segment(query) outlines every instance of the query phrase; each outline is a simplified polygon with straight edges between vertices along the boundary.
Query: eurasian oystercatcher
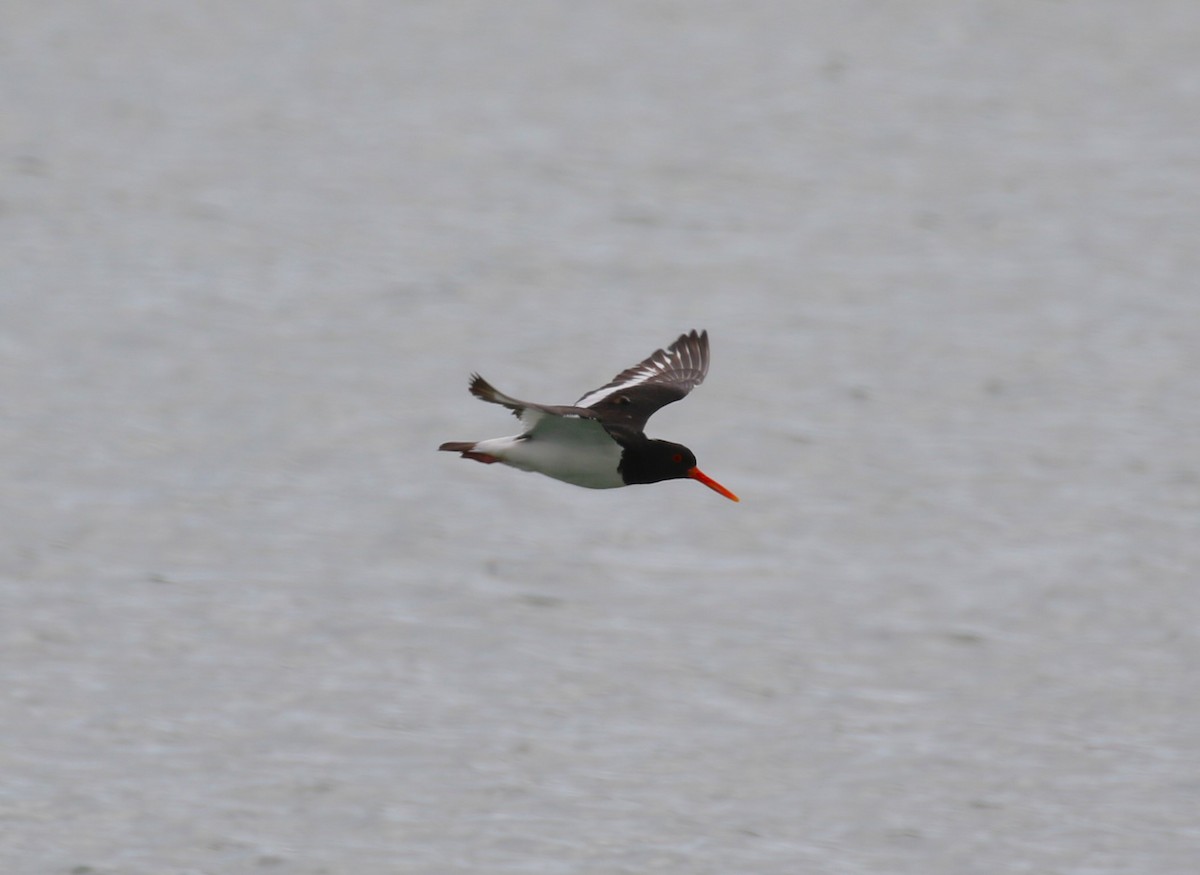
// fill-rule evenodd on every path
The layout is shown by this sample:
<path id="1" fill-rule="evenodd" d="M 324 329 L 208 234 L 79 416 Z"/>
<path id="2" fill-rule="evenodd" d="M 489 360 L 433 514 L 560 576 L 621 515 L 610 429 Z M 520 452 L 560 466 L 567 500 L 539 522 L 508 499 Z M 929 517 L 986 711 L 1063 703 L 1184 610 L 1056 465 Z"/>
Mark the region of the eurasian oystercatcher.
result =
<path id="1" fill-rule="evenodd" d="M 525 430 L 518 435 L 473 442 L 446 442 L 438 450 L 462 453 L 462 457 L 487 464 L 499 462 L 521 470 L 537 472 L 578 486 L 600 489 L 686 478 L 697 480 L 729 499 L 739 501 L 736 495 L 697 469 L 694 453 L 682 444 L 647 438 L 643 431 L 648 418 L 664 405 L 680 400 L 705 379 L 709 364 L 708 333 L 692 331 L 629 369 L 624 370 L 605 385 L 582 396 L 573 406 L 554 406 L 522 401 L 499 392 L 479 375 L 474 373 L 468 390 L 479 399 L 507 407 L 519 418 Z"/>

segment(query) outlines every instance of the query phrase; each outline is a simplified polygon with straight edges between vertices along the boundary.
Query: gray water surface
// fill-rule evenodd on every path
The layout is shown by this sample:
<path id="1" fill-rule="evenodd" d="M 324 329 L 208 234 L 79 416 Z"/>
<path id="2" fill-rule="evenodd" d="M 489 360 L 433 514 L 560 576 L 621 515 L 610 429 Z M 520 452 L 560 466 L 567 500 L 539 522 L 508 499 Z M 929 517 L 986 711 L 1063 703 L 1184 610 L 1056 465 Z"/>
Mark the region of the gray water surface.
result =
<path id="1" fill-rule="evenodd" d="M 930 3 L 368 3 L 10 4 L 0 16 L 0 623 L 0 869 L 9 874 L 148 875 L 211 873 L 712 873 L 1192 875 L 1200 859 L 1200 244 L 1200 8 L 1193 2 Z M 434 452 L 439 442 L 512 434 L 512 417 L 466 394 L 472 369 L 519 397 L 567 403 L 693 326 L 711 331 L 714 363 L 706 385 L 652 419 L 650 434 L 684 441 L 741 505 L 685 481 L 600 492 Z"/>

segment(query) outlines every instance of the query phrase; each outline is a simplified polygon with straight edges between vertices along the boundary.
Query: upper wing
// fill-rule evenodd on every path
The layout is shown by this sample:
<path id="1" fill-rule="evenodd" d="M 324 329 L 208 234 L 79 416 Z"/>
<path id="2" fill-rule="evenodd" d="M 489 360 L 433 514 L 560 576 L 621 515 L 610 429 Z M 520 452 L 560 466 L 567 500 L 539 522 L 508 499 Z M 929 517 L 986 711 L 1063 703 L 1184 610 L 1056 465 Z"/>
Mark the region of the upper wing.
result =
<path id="1" fill-rule="evenodd" d="M 707 332 L 692 332 L 682 335 L 665 350 L 660 349 L 638 364 L 621 372 L 607 384 L 586 394 L 576 402 L 575 408 L 586 408 L 599 414 L 608 430 L 641 432 L 650 416 L 665 405 L 681 399 L 704 380 L 709 366 L 709 346 Z"/>
<path id="2" fill-rule="evenodd" d="M 546 405 L 522 401 L 500 392 L 478 374 L 473 374 L 469 389 L 472 394 L 482 400 L 504 406 L 513 412 L 527 428 L 532 429 L 545 415 L 591 419 L 597 418 L 595 412 L 578 407 Z"/>

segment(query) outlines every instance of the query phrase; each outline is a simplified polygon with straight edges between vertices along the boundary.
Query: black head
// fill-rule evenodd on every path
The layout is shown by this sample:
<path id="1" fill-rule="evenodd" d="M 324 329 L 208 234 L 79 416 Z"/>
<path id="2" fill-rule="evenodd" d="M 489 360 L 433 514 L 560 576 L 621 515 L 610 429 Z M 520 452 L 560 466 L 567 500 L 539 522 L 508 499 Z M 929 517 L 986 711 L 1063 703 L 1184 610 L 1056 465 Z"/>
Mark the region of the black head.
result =
<path id="1" fill-rule="evenodd" d="M 673 479 L 696 479 L 733 501 L 739 500 L 734 494 L 699 470 L 693 452 L 683 445 L 661 440 L 647 440 L 625 447 L 618 470 L 626 484 L 647 484 Z"/>
<path id="2" fill-rule="evenodd" d="M 649 440 L 625 448 L 619 468 L 620 473 L 627 484 L 646 484 L 672 479 L 684 479 L 690 476 L 688 472 L 696 466 L 695 456 L 687 447 L 671 442 L 659 440 Z"/>

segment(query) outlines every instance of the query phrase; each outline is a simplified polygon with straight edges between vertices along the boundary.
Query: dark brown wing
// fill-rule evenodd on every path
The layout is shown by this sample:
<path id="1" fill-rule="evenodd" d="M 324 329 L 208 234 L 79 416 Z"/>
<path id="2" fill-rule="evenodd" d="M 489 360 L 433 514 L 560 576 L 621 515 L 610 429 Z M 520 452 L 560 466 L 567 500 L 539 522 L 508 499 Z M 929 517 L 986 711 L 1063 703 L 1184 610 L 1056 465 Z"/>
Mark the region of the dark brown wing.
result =
<path id="1" fill-rule="evenodd" d="M 478 374 L 473 374 L 469 389 L 472 395 L 487 402 L 498 404 L 507 408 L 528 427 L 532 427 L 542 415 L 591 419 L 598 418 L 594 412 L 573 406 L 544 405 L 520 400 L 507 395 L 499 391 Z"/>
<path id="2" fill-rule="evenodd" d="M 605 385 L 588 393 L 578 400 L 575 406 L 595 411 L 606 428 L 618 439 L 625 435 L 637 436 L 641 434 L 648 419 L 663 406 L 681 399 L 704 380 L 709 367 L 709 345 L 707 331 L 692 331 L 681 336 L 665 350 L 660 349 L 638 364 L 623 371 Z"/>

